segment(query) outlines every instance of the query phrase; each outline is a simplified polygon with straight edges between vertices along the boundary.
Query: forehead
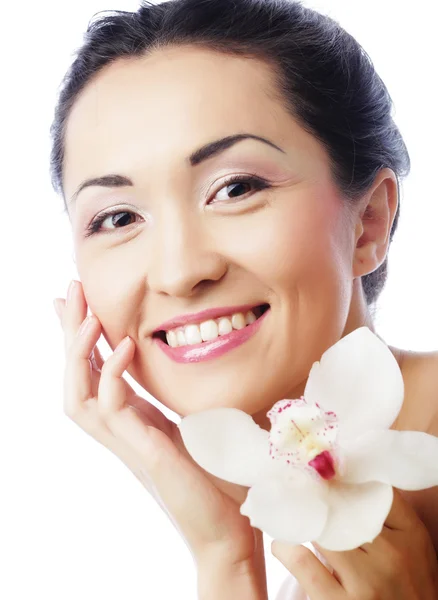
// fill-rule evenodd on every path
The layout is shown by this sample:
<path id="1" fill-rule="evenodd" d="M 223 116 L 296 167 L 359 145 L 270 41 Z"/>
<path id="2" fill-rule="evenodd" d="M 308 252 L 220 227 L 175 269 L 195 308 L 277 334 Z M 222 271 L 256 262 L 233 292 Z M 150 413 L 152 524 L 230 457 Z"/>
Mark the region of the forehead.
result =
<path id="1" fill-rule="evenodd" d="M 187 157 L 194 148 L 210 140 L 244 131 L 266 136 L 280 144 L 291 135 L 302 136 L 304 144 L 312 144 L 312 140 L 293 120 L 280 100 L 275 98 L 275 85 L 273 72 L 267 64 L 259 60 L 232 56 L 192 47 L 159 49 L 149 56 L 121 59 L 103 69 L 87 85 L 77 99 L 68 119 L 65 138 L 64 187 L 66 194 L 81 179 L 105 172 L 135 172 L 136 168 L 144 169 L 146 161 L 149 170 L 155 172 L 155 167 L 166 164 L 167 169 L 180 166 L 181 156 Z M 312 152 L 317 148 L 313 143 Z"/>
<path id="2" fill-rule="evenodd" d="M 95 130 L 100 128 L 105 119 L 111 119 L 114 127 L 131 124 L 130 111 L 137 117 L 142 114 L 142 122 L 151 125 L 159 118 L 160 126 L 168 122 L 168 128 L 172 127 L 183 111 L 189 119 L 197 118 L 201 122 L 222 112 L 232 118 L 234 114 L 248 111 L 248 105 L 242 105 L 242 101 L 256 96 L 258 101 L 270 101 L 264 91 L 268 89 L 272 75 L 268 66 L 255 59 L 246 59 L 195 48 L 185 47 L 159 50 L 149 56 L 122 58 L 102 69 L 86 86 L 75 103 L 70 115 L 69 122 L 77 125 L 79 121 Z M 251 108 L 258 112 L 263 112 L 264 107 L 258 103 Z M 177 124 L 182 125 L 178 119 Z"/>

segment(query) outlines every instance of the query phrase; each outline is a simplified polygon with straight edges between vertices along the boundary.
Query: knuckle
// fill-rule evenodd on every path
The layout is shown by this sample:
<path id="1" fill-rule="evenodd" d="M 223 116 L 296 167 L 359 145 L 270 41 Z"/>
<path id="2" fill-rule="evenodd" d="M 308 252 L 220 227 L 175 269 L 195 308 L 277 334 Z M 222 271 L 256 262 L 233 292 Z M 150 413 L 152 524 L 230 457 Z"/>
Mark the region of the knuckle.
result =
<path id="1" fill-rule="evenodd" d="M 64 403 L 64 405 L 63 409 L 64 413 L 69 419 L 78 424 L 81 419 L 81 407 L 76 404 L 70 403 Z"/>
<path id="2" fill-rule="evenodd" d="M 97 405 L 97 409 L 100 417 L 106 424 L 109 429 L 114 432 L 118 431 L 118 426 L 119 422 L 117 419 L 119 415 L 117 411 L 116 411 L 110 406 L 108 404 L 101 401 L 98 401 Z"/>
<path id="3" fill-rule="evenodd" d="M 65 394 L 64 398 L 63 407 L 63 411 L 66 416 L 73 421 L 77 422 L 80 418 L 81 412 L 81 407 L 79 402 L 72 398 L 70 392 L 69 394 Z"/>
<path id="4" fill-rule="evenodd" d="M 69 389 L 69 392 L 65 394 L 64 398 L 63 409 L 64 414 L 69 418 L 79 424 L 79 422 L 83 420 L 86 412 L 85 408 L 82 402 Z"/>
<path id="5" fill-rule="evenodd" d="M 290 547 L 290 551 L 288 559 L 289 561 L 300 569 L 307 569 L 311 566 L 313 558 L 313 554 L 306 547 L 300 546 Z"/>
<path id="6" fill-rule="evenodd" d="M 79 404 L 75 404 L 65 408 L 64 412 L 67 416 L 71 420 L 83 430 L 97 440 L 100 441 L 102 433 L 105 429 L 101 420 L 97 418 L 94 412 L 87 409 Z"/>
<path id="7" fill-rule="evenodd" d="M 389 561 L 392 568 L 392 573 L 397 574 L 397 575 L 401 572 L 405 571 L 409 566 L 406 554 L 405 554 L 401 548 L 397 548 L 393 547 L 391 552 L 389 554 Z"/>
<path id="8" fill-rule="evenodd" d="M 385 559 L 382 565 L 382 568 L 389 581 L 399 577 L 401 573 L 406 573 L 409 569 L 409 559 L 403 547 L 395 546 L 388 543 L 385 549 Z"/>

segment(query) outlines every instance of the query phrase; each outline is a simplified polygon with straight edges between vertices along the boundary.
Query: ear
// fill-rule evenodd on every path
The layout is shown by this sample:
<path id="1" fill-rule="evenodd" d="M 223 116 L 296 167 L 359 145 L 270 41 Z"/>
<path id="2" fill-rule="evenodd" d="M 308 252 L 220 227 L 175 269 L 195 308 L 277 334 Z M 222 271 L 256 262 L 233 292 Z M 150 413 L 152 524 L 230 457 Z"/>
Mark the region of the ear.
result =
<path id="1" fill-rule="evenodd" d="M 384 262 L 388 250 L 390 233 L 398 205 L 398 189 L 396 176 L 390 168 L 383 168 L 377 175 L 370 190 L 366 194 L 359 206 L 356 223 L 355 236 L 355 249 L 353 259 L 353 277 L 358 277 L 366 275 L 374 271 Z"/>

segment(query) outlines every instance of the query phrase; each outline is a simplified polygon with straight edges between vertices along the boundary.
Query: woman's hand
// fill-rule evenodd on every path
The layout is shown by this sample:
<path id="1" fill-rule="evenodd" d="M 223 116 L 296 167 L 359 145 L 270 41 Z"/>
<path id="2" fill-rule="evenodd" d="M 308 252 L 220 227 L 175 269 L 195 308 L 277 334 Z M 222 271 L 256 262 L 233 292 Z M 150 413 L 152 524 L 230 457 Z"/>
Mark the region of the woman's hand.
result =
<path id="1" fill-rule="evenodd" d="M 355 550 L 343 552 L 328 551 L 315 544 L 315 548 L 327 561 L 333 570 L 333 575 L 306 546 L 292 546 L 274 541 L 271 547 L 274 556 L 279 559 L 298 581 L 311 600 L 436 600 L 438 596 L 438 561 L 429 533 L 411 505 L 404 499 L 398 490 L 394 487 L 394 498 L 392 507 L 381 533 L 371 544 L 367 543 Z"/>
<path id="2" fill-rule="evenodd" d="M 184 446 L 177 426 L 155 407 L 134 392 L 122 375 L 132 361 L 135 351 L 135 344 L 131 338 L 119 344 L 112 355 L 104 362 L 96 345 L 101 333 L 102 326 L 96 316 L 92 315 L 84 331 L 81 327 L 87 315 L 87 305 L 81 283 L 75 282 L 66 302 L 62 299 L 56 299 L 56 308 L 65 336 L 64 411 L 69 418 L 118 457 L 141 482 L 169 517 L 190 548 L 198 569 L 211 570 L 213 563 L 217 561 L 226 573 L 238 573 L 241 586 L 243 572 L 257 579 L 256 583 L 261 592 L 257 595 L 254 587 L 247 598 L 266 598 L 266 579 L 262 533 L 251 526 L 248 518 L 240 514 L 240 506 L 246 496 L 247 488 L 223 481 L 207 473 L 193 461 Z"/>

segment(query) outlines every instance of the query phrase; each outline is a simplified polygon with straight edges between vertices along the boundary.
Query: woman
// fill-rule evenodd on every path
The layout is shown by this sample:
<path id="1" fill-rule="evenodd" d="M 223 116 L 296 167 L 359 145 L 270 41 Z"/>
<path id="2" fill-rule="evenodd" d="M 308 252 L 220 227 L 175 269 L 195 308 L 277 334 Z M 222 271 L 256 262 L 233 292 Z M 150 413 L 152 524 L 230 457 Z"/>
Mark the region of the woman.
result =
<path id="1" fill-rule="evenodd" d="M 364 51 L 336 22 L 294 2 L 273 0 L 176 0 L 156 5 L 144 3 L 136 13 L 118 12 L 100 17 L 89 27 L 85 41 L 64 81 L 53 125 L 52 173 L 55 189 L 62 195 L 71 223 L 80 282 L 71 285 L 66 303 L 56 301 L 66 340 L 65 413 L 115 454 L 133 471 L 165 510 L 186 541 L 198 567 L 199 598 L 267 598 L 262 536 L 239 511 L 247 490 L 209 475 L 189 458 L 175 424 L 131 390 L 121 375 L 126 369 L 150 394 L 181 416 L 218 406 L 236 407 L 252 415 L 261 428 L 271 428 L 266 413 L 279 398 L 300 398 L 312 363 L 341 338 L 364 324 L 373 331 L 372 307 L 386 281 L 388 249 L 397 226 L 399 180 L 409 172 L 409 155 L 391 115 L 391 98 Z M 371 597 L 402 599 L 434 598 L 437 591 L 437 487 L 428 490 L 397 494 L 385 529 L 373 543 L 345 553 L 320 552 L 329 570 L 305 547 L 272 548 L 312 600 Z M 392 428 L 425 431 L 438 436 L 437 373 L 438 353 L 414 353 L 390 347 L 402 370 L 406 391 L 403 408 Z M 96 345 L 101 333 L 115 352 L 104 364 Z"/>

